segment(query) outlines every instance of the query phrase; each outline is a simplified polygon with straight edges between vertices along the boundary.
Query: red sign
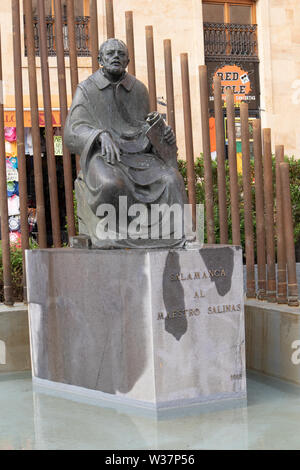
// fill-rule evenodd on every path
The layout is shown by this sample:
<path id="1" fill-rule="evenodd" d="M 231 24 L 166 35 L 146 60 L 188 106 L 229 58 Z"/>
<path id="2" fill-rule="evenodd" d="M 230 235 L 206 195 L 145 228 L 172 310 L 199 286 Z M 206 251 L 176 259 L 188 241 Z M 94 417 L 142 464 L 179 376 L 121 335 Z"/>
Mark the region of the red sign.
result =
<path id="1" fill-rule="evenodd" d="M 218 76 L 221 78 L 222 98 L 225 102 L 225 90 L 229 88 L 233 90 L 235 103 L 243 101 L 255 100 L 255 96 L 248 95 L 251 91 L 251 83 L 247 72 L 240 67 L 236 65 L 226 65 L 219 69 L 215 73 L 215 77 Z"/>
<path id="2" fill-rule="evenodd" d="M 4 111 L 4 126 L 7 127 L 16 127 L 16 115 L 14 110 L 10 110 L 12 111 Z M 54 127 L 61 127 L 61 125 L 60 112 L 56 110 L 52 112 L 52 123 Z M 24 111 L 24 127 L 31 127 L 31 112 L 29 111 Z M 43 111 L 39 111 L 39 126 L 41 127 L 45 127 L 45 120 L 44 113 Z"/>

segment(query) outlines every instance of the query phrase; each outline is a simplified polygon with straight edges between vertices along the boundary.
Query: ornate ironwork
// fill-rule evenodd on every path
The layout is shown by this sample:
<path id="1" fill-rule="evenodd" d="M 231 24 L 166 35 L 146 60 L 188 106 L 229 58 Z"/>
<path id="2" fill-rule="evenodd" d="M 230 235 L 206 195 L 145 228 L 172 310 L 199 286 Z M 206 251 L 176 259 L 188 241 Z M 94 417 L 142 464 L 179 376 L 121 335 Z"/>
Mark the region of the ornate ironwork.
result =
<path id="1" fill-rule="evenodd" d="M 91 55 L 89 44 L 89 33 L 90 17 L 84 16 L 80 17 L 75 17 L 75 32 L 77 51 L 77 56 L 86 57 Z M 55 37 L 55 16 L 47 16 L 46 19 L 47 36 L 48 52 L 48 56 L 56 56 Z M 69 56 L 68 26 L 67 23 L 67 18 L 63 16 L 63 28 L 64 48 L 65 56 Z M 33 21 L 35 44 L 35 48 L 36 56 L 40 56 L 39 43 L 39 37 L 38 18 L 34 17 Z M 27 55 L 26 44 L 26 35 L 25 38 L 25 56 Z"/>
<path id="2" fill-rule="evenodd" d="M 222 58 L 237 58 L 245 60 L 254 59 L 258 60 L 257 51 L 257 25 L 246 25 L 218 23 L 204 23 L 204 37 L 205 57 L 217 59 Z"/>

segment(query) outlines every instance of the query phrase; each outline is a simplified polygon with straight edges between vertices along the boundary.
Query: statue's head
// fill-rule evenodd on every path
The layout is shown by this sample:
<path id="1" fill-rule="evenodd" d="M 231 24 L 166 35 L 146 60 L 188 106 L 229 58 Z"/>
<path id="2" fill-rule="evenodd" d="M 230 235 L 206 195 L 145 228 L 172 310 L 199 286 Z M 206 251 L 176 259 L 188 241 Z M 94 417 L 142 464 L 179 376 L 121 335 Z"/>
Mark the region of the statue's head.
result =
<path id="1" fill-rule="evenodd" d="M 104 42 L 100 47 L 98 57 L 99 64 L 103 67 L 104 71 L 108 72 L 110 74 L 115 76 L 119 76 L 123 74 L 129 62 L 129 57 L 128 50 L 126 45 L 123 41 L 113 38 Z"/>

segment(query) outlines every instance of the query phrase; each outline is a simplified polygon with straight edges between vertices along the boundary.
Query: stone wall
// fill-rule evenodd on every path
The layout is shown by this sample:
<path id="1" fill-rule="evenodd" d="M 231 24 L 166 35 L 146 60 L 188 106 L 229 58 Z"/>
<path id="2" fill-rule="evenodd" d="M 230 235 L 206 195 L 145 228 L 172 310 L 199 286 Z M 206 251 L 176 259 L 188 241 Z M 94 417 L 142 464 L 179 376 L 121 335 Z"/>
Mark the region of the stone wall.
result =
<path id="1" fill-rule="evenodd" d="M 261 93 L 262 123 L 264 127 L 272 127 L 273 144 L 284 144 L 286 153 L 300 158 L 300 32 L 299 28 L 300 14 L 300 4 L 298 0 L 257 0 L 257 17 L 259 36 L 259 46 Z"/>

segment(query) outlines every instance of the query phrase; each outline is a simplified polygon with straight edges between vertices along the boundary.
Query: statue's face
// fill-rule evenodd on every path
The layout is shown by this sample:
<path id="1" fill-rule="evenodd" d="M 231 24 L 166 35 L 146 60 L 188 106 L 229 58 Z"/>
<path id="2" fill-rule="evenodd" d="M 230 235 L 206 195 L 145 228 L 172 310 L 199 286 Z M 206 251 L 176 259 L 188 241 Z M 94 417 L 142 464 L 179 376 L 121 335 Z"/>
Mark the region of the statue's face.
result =
<path id="1" fill-rule="evenodd" d="M 123 44 L 116 40 L 112 40 L 107 42 L 104 46 L 100 59 L 100 63 L 107 72 L 113 75 L 117 76 L 123 74 L 129 62 L 128 54 L 128 50 Z"/>

